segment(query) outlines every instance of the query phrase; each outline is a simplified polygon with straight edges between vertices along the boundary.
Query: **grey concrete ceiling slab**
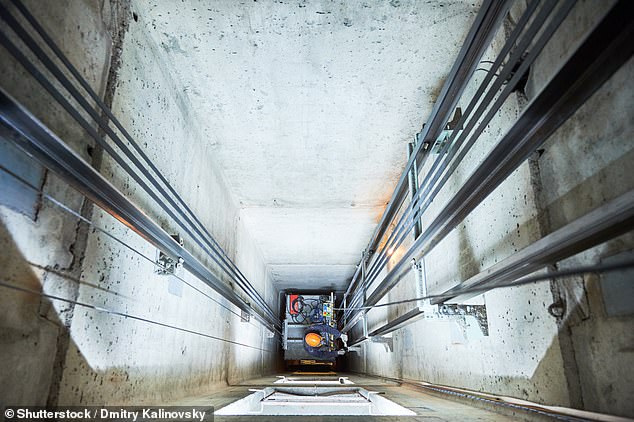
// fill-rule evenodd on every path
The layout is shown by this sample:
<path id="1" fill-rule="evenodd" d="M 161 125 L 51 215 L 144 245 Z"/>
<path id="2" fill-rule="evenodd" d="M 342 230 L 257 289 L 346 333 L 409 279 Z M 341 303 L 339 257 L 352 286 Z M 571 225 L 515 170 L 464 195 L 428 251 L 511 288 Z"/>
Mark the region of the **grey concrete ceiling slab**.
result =
<path id="1" fill-rule="evenodd" d="M 144 25 L 161 49 L 197 113 L 195 118 L 232 190 L 268 263 L 275 266 L 294 264 L 279 273 L 279 283 L 322 279 L 328 265 L 354 266 L 376 223 L 377 208 L 385 206 L 406 161 L 406 146 L 425 121 L 478 8 L 480 1 L 416 1 L 412 0 L 366 1 L 166 1 L 134 1 L 133 9 L 140 19 L 132 24 Z M 333 270 L 327 278 L 350 277 L 350 271 Z M 310 268 L 323 273 L 309 275 L 305 271 Z"/>
<path id="2" fill-rule="evenodd" d="M 356 267 L 353 265 L 339 265 L 335 264 L 313 265 L 293 265 L 275 264 L 270 266 L 270 270 L 274 281 L 274 286 L 281 291 L 289 291 L 305 289 L 313 289 L 342 292 L 346 290 L 348 281 L 354 273 Z"/>
<path id="3" fill-rule="evenodd" d="M 241 209 L 241 215 L 248 230 L 256 239 L 260 239 L 265 260 L 270 263 L 297 264 L 346 264 L 355 263 L 360 259 L 361 253 L 367 241 L 365 235 L 373 229 L 382 211 L 382 207 L 370 208 L 287 208 L 257 207 Z"/>

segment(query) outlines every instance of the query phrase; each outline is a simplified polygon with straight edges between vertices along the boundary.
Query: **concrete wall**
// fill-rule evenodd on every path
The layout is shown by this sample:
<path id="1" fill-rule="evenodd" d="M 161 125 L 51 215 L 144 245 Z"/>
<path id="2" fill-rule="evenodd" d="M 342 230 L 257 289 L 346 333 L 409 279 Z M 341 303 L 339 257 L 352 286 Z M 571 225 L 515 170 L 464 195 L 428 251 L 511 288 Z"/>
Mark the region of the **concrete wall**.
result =
<path id="1" fill-rule="evenodd" d="M 634 63 L 630 60 L 565 124 L 547 142 L 533 164 L 537 179 L 539 199 L 544 218 L 543 224 L 545 233 L 554 230 L 634 188 L 634 180 L 631 176 L 631 169 L 634 164 L 634 83 Z M 566 315 L 558 320 L 560 345 L 573 405 L 588 409 L 634 417 L 634 404 L 630 399 L 634 394 L 634 356 L 631 351 L 634 344 L 634 335 L 631 328 L 634 321 L 634 315 L 609 316 L 611 304 L 603 300 L 602 292 L 608 275 L 589 274 L 582 277 L 570 278 L 566 282 L 553 287 L 554 298 L 563 300 L 567 308 Z M 603 16 L 612 2 L 580 2 L 539 60 L 529 81 L 527 94 L 531 99 L 541 88 L 547 79 L 557 68 L 557 58 L 567 56 L 583 38 L 583 34 Z M 632 250 L 634 246 L 634 238 L 631 233 L 603 244 L 556 265 L 561 269 L 572 268 L 581 265 L 594 265 Z"/>
<path id="2" fill-rule="evenodd" d="M 349 358 L 353 369 L 379 375 L 419 380 L 523 398 L 549 404 L 569 405 L 590 410 L 632 416 L 632 353 L 631 316 L 607 317 L 601 297 L 599 276 L 591 275 L 572 283 L 544 283 L 489 292 L 469 302 L 486 304 L 490 335 L 484 336 L 473 323 L 450 320 L 422 320 L 392 334 L 395 349 L 389 354 L 381 343 L 364 344 L 362 352 Z M 432 292 L 440 291 L 483 270 L 558 228 L 632 188 L 631 168 L 633 156 L 632 129 L 632 65 L 631 60 L 564 125 L 530 161 L 522 165 L 440 244 L 426 258 L 426 272 Z M 609 4 L 589 1 L 578 4 L 531 70 L 526 97 L 512 95 L 426 214 L 422 221 L 429 221 L 471 173 L 530 99 L 536 95 L 583 36 L 608 8 Z M 557 265 L 563 268 L 596 263 L 609 256 L 632 249 L 632 236 L 624 236 Z M 413 304 L 371 311 L 369 328 L 377 327 L 410 309 Z M 384 301 L 414 297 L 414 275 L 408 274 Z M 546 309 L 561 296 L 567 303 L 567 312 L 562 319 L 553 318 Z M 516 20 L 525 5 L 521 2 L 514 7 L 512 17 Z M 503 40 L 498 36 L 491 49 L 499 49 Z M 395 250 L 393 260 L 397 260 L 401 252 Z M 484 58 L 492 61 L 493 50 Z M 466 92 L 475 90 L 473 83 Z"/>
<path id="3" fill-rule="evenodd" d="M 266 331 L 256 321 L 242 322 L 234 306 L 182 269 L 179 274 L 191 287 L 174 278 L 154 274 L 156 250 L 116 220 L 87 203 L 53 175 L 48 175 L 43 190 L 93 220 L 94 226 L 103 229 L 136 250 L 124 246 L 99 231 L 79 223 L 44 200 L 35 221 L 2 206 L 2 244 L 9 253 L 3 255 L 3 280 L 138 317 L 201 333 L 197 335 L 83 307 L 9 291 L 2 297 L 2 357 L 0 402 L 20 404 L 112 404 L 157 402 L 266 373 L 275 367 L 277 352 L 274 340 L 266 338 Z M 127 129 L 269 304 L 275 310 L 277 297 L 260 252 L 239 219 L 238 208 L 207 148 L 210 141 L 201 135 L 179 82 L 171 77 L 171 63 L 162 60 L 161 51 L 127 3 L 69 1 L 66 7 L 45 7 L 39 2 L 27 5 L 61 44 L 63 50 L 109 104 Z M 106 155 L 88 141 L 88 137 L 45 96 L 11 59 L 3 61 L 3 85 L 86 159 L 93 159 L 94 165 L 123 192 L 170 233 L 177 233 L 176 224 Z M 187 236 L 182 233 L 186 247 L 217 270 Z M 221 339 L 235 341 L 243 345 L 230 344 Z"/>
<path id="4" fill-rule="evenodd" d="M 72 308 L 58 303 L 59 314 L 52 310 L 50 302 L 33 295 L 20 293 L 4 288 L 0 296 L 1 356 L 0 380 L 3 386 L 0 391 L 0 403 L 45 405 L 52 393 L 55 376 L 60 375 L 64 343 L 69 342 L 65 332 L 72 317 Z M 73 298 L 76 283 L 46 270 L 50 269 L 68 274 L 72 279 L 78 275 L 85 237 L 78 227 L 76 218 L 62 212 L 48 201 L 42 200 L 38 206 L 34 220 L 0 206 L 2 239 L 1 269 L 3 281 L 39 291 L 54 292 Z M 26 5 L 56 40 L 72 62 L 80 65 L 79 70 L 96 92 L 104 93 L 110 62 L 110 35 L 108 29 L 112 19 L 106 4 L 103 8 L 93 2 L 70 1 L 54 4 L 28 1 Z M 85 159 L 90 160 L 87 147 L 91 146 L 83 132 L 23 69 L 12 59 L 4 48 L 0 48 L 2 81 L 2 87 L 26 106 Z M 45 175 L 42 184 L 42 191 L 53 196 L 75 210 L 82 209 L 82 198 L 65 184 L 50 175 Z"/>

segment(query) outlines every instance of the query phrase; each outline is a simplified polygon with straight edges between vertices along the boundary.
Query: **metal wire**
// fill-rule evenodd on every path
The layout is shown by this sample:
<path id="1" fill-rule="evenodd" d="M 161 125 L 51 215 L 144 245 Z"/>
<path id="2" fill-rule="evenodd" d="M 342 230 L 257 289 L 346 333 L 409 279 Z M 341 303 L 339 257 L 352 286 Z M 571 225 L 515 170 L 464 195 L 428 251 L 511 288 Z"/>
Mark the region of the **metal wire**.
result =
<path id="1" fill-rule="evenodd" d="M 270 353 L 274 353 L 274 351 L 230 340 L 204 333 L 149 319 L 117 311 L 112 310 L 98 306 L 45 293 L 15 285 L 4 280 L 0 280 L 0 286 L 18 291 L 43 297 L 95 310 L 101 312 L 152 324 L 159 326 L 176 330 L 228 343 L 245 347 Z"/>
<path id="2" fill-rule="evenodd" d="M 0 14 L 18 36 L 71 95 L 115 143 L 176 211 L 190 225 L 184 224 L 141 178 L 97 133 L 77 111 L 35 67 L 4 34 L 0 33 L 0 40 L 11 53 L 82 127 L 87 131 L 89 135 L 107 151 L 110 155 L 195 242 L 242 288 L 250 299 L 261 307 L 266 314 L 275 321 L 276 316 L 249 282 L 230 259 L 167 181 L 134 141 L 90 87 L 24 6 L 18 1 L 13 1 L 16 6 L 76 79 L 95 101 L 136 150 L 193 218 L 198 226 L 193 223 L 189 217 L 174 201 L 108 125 L 108 121 L 104 119 L 92 108 L 81 94 L 8 11 L 0 5 Z M 190 227 L 195 231 L 205 245 L 191 232 Z M 200 229 L 208 235 L 203 235 Z"/>
<path id="3" fill-rule="evenodd" d="M 516 46 L 515 41 L 519 36 L 535 10 L 539 1 L 537 0 L 531 3 L 522 16 L 511 35 L 498 55 L 490 71 L 480 85 L 456 126 L 461 127 L 466 123 L 465 129 L 460 132 L 455 129 L 440 151 L 438 156 L 427 174 L 433 176 L 424 178 L 418 189 L 417 194 L 399 220 L 396 227 L 392 232 L 374 263 L 368 271 L 368 282 L 372 282 L 384 267 L 389 257 L 385 252 L 399 247 L 414 224 L 422 215 L 445 184 L 448 178 L 455 170 L 502 103 L 512 93 L 509 87 L 502 91 L 489 113 L 472 134 L 471 133 L 480 117 L 489 106 L 500 89 L 511 73 L 515 63 L 519 63 L 525 51 L 533 40 L 533 34 L 539 30 L 557 4 L 549 1 L 539 12 L 536 18 Z M 549 28 L 551 34 L 563 19 L 574 2 L 570 1 L 551 22 Z M 470 141 L 460 152 L 452 167 L 440 182 L 436 183 L 469 135 L 471 136 Z M 493 79 L 496 70 L 502 66 L 504 58 L 511 53 L 507 64 L 501 68 L 500 76 L 495 79 L 486 94 L 484 92 Z M 536 47 L 531 50 L 532 58 L 536 58 L 541 49 Z M 548 30 L 541 37 L 542 47 L 546 40 L 550 38 Z M 533 61 L 528 58 L 521 63 L 525 67 Z M 519 79 L 522 73 L 516 72 L 513 79 Z M 428 196 L 434 185 L 436 189 Z M 478 110 L 473 109 L 479 104 Z M 457 135 L 458 139 L 454 142 Z"/>
<path id="4" fill-rule="evenodd" d="M 480 105 L 463 131 L 458 135 L 458 130 L 452 133 L 428 174 L 433 173 L 432 177 L 425 178 L 419 187 L 418 193 L 401 216 L 394 229 L 370 266 L 366 283 L 368 287 L 378 276 L 387 263 L 389 257 L 386 252 L 400 247 L 415 222 L 429 206 L 486 126 L 502 103 L 511 92 L 516 83 L 541 50 L 552 34 L 567 15 L 575 1 L 567 1 L 558 10 L 533 46 L 528 56 L 523 58 L 523 54 L 533 39 L 531 34 L 541 28 L 543 21 L 554 8 L 555 3 L 549 2 L 540 10 L 538 17 L 528 29 L 518 45 L 507 42 L 491 67 L 491 71 L 483 81 L 458 123 L 458 128 L 464 124 L 479 101 Z M 494 103 L 488 113 L 475 129 L 468 142 L 454 161 L 454 157 L 482 114 L 493 100 L 494 96 L 510 77 L 511 78 L 505 88 Z M 538 1 L 534 1 L 525 12 L 507 41 L 516 39 L 536 8 Z M 501 70 L 500 75 L 480 103 L 481 96 L 493 77 L 493 73 L 502 64 L 504 59 L 511 51 L 511 47 L 515 47 L 508 61 Z M 357 294 L 350 302 L 352 306 L 358 303 L 360 295 L 357 289 Z M 453 163 L 440 182 L 438 180 L 453 159 Z M 512 75 L 513 67 L 510 63 L 520 63 L 519 68 Z M 452 142 L 457 135 L 457 142 Z M 447 157 L 443 154 L 450 151 Z M 434 186 L 435 190 L 428 195 Z"/>
<path id="5" fill-rule="evenodd" d="M 0 164 L 0 170 L 14 178 L 26 187 L 35 191 L 41 194 L 43 198 L 49 201 L 60 209 L 70 214 L 91 226 L 96 230 L 104 234 L 138 255 L 153 265 L 163 270 L 164 267 L 121 239 L 98 226 L 94 222 L 90 220 L 45 192 L 39 192 L 41 190 Z M 189 287 L 201 294 L 238 317 L 242 319 L 242 315 L 236 312 L 204 292 L 176 274 L 171 275 Z M 43 266 L 41 268 L 48 271 L 47 267 Z M 250 319 L 249 323 L 256 326 Z M 128 231 L 130 230 L 126 227 Z"/>
<path id="6" fill-rule="evenodd" d="M 577 267 L 572 269 L 558 271 L 540 275 L 526 277 L 505 283 L 500 283 L 493 286 L 476 288 L 469 288 L 453 293 L 452 296 L 460 294 L 477 293 L 483 293 L 500 288 L 506 288 L 519 286 L 549 280 L 561 281 L 565 277 L 584 274 L 593 273 L 616 271 L 630 268 L 634 268 L 634 260 L 619 263 Z M 359 307 L 333 308 L 338 311 L 347 310 L 369 310 L 375 308 L 385 307 L 431 299 L 442 299 L 447 297 L 447 294 L 434 294 L 416 298 L 397 301 L 369 306 Z"/>

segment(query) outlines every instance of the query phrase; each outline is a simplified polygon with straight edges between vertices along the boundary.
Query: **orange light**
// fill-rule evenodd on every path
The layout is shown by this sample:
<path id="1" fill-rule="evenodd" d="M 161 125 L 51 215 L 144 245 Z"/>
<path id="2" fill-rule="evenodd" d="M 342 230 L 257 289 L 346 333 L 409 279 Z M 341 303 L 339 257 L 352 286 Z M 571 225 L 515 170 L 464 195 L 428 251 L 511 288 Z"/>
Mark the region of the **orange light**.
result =
<path id="1" fill-rule="evenodd" d="M 321 344 L 322 340 L 322 338 L 319 334 L 315 333 L 309 333 L 305 335 L 305 340 L 308 345 L 312 347 L 317 347 Z"/>

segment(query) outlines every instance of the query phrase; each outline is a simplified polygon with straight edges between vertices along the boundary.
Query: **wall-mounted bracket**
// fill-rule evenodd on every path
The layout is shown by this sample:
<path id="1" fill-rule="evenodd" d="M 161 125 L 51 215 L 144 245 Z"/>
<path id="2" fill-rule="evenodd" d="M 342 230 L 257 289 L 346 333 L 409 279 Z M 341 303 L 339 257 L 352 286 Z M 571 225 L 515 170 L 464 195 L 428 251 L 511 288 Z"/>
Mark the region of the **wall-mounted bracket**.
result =
<path id="1" fill-rule="evenodd" d="M 158 264 L 154 272 L 159 275 L 172 275 L 176 273 L 176 270 L 182 267 L 184 261 L 183 258 L 179 257 L 175 259 L 161 251 L 157 249 L 157 254 L 156 263 Z M 170 235 L 181 247 L 184 246 L 183 239 L 177 234 Z"/>
<path id="2" fill-rule="evenodd" d="M 374 343 L 378 343 L 383 345 L 385 348 L 387 353 L 388 352 L 393 352 L 393 338 L 391 337 L 383 337 L 379 336 L 377 337 L 370 337 L 370 341 Z"/>
<path id="3" fill-rule="evenodd" d="M 247 312 L 243 310 L 241 310 L 241 322 L 246 322 L 247 324 L 250 320 L 251 315 Z"/>
<path id="4" fill-rule="evenodd" d="M 475 305 L 453 304 L 444 304 L 438 306 L 438 313 L 443 316 L 450 317 L 456 317 L 463 320 L 467 317 L 472 317 L 476 320 L 481 331 L 484 336 L 488 336 L 489 334 L 488 320 L 486 310 L 486 305 Z"/>
<path id="5" fill-rule="evenodd" d="M 463 126 L 458 127 L 458 123 L 462 117 L 462 112 L 460 107 L 457 107 L 454 113 L 452 120 L 447 123 L 434 143 L 431 147 L 432 149 L 431 151 L 436 154 L 440 154 L 441 151 L 445 146 L 449 139 L 455 131 L 463 130 Z M 447 153 L 448 150 L 444 152 Z"/>

